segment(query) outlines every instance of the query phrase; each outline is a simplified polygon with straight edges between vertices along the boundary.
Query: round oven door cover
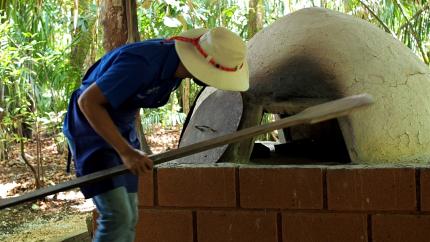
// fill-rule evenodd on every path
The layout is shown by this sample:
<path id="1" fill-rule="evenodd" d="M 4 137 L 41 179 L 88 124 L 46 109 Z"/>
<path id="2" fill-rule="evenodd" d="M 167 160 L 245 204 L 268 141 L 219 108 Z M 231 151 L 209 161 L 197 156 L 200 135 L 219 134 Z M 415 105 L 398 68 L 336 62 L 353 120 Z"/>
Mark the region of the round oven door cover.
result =
<path id="1" fill-rule="evenodd" d="M 183 147 L 231 133 L 237 131 L 241 118 L 243 110 L 243 102 L 240 92 L 226 91 L 210 88 L 206 88 L 197 100 L 189 121 L 184 128 L 184 130 L 178 147 Z M 173 163 L 188 164 L 201 164 L 216 163 L 228 147 L 228 144 L 185 157 L 174 160 Z"/>

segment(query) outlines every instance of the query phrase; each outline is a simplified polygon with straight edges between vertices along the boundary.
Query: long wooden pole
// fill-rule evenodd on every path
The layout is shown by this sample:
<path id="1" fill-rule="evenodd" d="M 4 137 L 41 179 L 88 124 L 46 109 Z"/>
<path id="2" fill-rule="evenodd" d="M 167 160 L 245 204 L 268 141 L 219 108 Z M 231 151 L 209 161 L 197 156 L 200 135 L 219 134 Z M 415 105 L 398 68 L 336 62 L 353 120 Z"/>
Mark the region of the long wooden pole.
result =
<path id="1" fill-rule="evenodd" d="M 340 99 L 328 102 L 308 108 L 297 114 L 268 124 L 247 128 L 233 133 L 221 136 L 184 147 L 162 153 L 148 156 L 153 160 L 155 164 L 159 164 L 213 148 L 232 143 L 245 139 L 260 135 L 271 131 L 306 123 L 311 124 L 347 115 L 353 111 L 361 107 L 367 106 L 373 103 L 373 98 L 367 94 L 361 94 Z M 94 173 L 52 186 L 36 190 L 17 197 L 0 200 L 0 209 L 10 207 L 24 202 L 42 198 L 49 195 L 81 186 L 114 176 L 120 175 L 128 172 L 124 165 L 120 165 L 115 167 Z"/>

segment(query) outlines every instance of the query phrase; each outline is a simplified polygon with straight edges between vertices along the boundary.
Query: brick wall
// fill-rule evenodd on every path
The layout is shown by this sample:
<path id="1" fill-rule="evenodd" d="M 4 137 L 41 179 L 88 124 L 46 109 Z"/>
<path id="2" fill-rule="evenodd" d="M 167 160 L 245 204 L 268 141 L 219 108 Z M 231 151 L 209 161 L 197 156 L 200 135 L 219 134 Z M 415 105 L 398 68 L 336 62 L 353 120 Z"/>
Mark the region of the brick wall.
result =
<path id="1" fill-rule="evenodd" d="M 382 167 L 342 166 L 235 166 L 228 164 L 218 166 L 189 166 L 156 168 L 153 173 L 141 178 L 140 203 L 140 218 L 137 229 L 137 241 L 150 242 L 291 242 L 353 242 L 357 241 L 390 242 L 401 242 L 430 241 L 430 167 L 402 167 L 388 166 Z"/>

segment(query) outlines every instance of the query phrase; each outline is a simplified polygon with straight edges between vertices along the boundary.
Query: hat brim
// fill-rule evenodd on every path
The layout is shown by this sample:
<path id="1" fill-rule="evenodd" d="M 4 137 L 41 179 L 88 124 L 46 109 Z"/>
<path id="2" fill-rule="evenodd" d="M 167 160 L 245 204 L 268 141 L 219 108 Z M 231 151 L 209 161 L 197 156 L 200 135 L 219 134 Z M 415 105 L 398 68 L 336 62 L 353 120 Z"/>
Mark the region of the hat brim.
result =
<path id="1" fill-rule="evenodd" d="M 205 83 L 218 89 L 232 91 L 246 91 L 249 87 L 249 73 L 247 61 L 244 61 L 242 68 L 234 72 L 232 72 L 221 70 L 211 65 L 198 51 L 191 43 L 180 41 L 175 41 L 175 47 L 181 61 L 187 70 L 196 78 Z M 200 36 L 210 30 L 203 28 L 186 31 L 181 33 L 180 36 L 191 38 L 195 38 Z"/>

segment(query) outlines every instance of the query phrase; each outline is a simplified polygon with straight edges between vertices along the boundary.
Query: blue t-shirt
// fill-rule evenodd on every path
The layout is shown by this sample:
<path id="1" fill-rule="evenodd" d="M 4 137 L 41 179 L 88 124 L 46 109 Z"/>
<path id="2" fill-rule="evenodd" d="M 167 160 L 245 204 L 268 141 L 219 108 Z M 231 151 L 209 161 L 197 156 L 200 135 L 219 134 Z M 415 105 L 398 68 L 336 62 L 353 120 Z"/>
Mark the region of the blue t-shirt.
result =
<path id="1" fill-rule="evenodd" d="M 82 85 L 72 94 L 63 127 L 63 131 L 68 140 L 74 160 L 77 176 L 81 176 L 122 164 L 118 155 L 108 143 L 94 131 L 80 110 L 77 103 L 78 98 L 91 84 L 96 83 L 108 101 L 107 111 L 122 135 L 135 148 L 139 148 L 139 142 L 137 138 L 134 122 L 139 108 L 154 108 L 162 106 L 168 102 L 170 95 L 179 85 L 181 81 L 173 76 L 180 62 L 173 42 L 155 39 L 122 46 L 110 52 L 103 57 L 90 68 L 83 79 Z M 129 192 L 137 192 L 138 178 L 130 173 L 81 187 L 82 192 L 86 198 L 105 192 L 120 186 L 125 186 Z"/>

